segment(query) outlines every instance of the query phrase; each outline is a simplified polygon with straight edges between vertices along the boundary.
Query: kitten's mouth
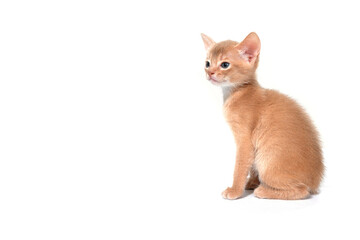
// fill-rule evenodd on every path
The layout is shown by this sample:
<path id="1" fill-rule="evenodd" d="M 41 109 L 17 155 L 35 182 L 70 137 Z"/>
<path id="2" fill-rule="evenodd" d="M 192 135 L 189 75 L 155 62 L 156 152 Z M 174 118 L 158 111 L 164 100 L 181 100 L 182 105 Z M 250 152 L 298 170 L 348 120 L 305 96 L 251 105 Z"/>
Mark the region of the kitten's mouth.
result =
<path id="1" fill-rule="evenodd" d="M 223 83 L 210 77 L 209 80 L 210 82 L 214 84 L 218 84 Z"/>

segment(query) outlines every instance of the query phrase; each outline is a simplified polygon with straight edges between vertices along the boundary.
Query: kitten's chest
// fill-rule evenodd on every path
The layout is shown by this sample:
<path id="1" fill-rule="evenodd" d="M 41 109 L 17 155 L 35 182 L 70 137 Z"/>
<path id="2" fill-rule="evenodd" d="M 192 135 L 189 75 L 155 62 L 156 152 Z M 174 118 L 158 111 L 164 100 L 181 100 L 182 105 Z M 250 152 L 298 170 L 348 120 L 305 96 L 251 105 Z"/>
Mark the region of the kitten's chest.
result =
<path id="1" fill-rule="evenodd" d="M 240 99 L 229 97 L 224 104 L 223 109 L 224 116 L 227 121 L 230 125 L 232 127 L 248 128 L 253 125 L 254 121 L 254 110 L 251 106 L 247 101 L 243 101 Z"/>

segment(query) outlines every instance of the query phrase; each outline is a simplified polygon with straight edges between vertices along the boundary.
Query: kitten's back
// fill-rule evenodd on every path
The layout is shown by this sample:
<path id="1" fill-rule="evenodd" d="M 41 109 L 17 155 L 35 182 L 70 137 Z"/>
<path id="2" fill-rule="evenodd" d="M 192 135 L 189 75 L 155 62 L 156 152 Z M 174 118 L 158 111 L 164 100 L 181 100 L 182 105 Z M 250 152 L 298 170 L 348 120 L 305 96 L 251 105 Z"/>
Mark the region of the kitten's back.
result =
<path id="1" fill-rule="evenodd" d="M 263 103 L 259 113 L 259 119 L 254 136 L 254 144 L 258 150 L 255 163 L 266 179 L 275 177 L 284 176 L 283 182 L 305 184 L 311 192 L 316 192 L 320 184 L 323 175 L 324 167 L 322 161 L 322 153 L 318 134 L 312 122 L 302 107 L 289 97 L 276 91 L 263 89 L 262 94 Z"/>

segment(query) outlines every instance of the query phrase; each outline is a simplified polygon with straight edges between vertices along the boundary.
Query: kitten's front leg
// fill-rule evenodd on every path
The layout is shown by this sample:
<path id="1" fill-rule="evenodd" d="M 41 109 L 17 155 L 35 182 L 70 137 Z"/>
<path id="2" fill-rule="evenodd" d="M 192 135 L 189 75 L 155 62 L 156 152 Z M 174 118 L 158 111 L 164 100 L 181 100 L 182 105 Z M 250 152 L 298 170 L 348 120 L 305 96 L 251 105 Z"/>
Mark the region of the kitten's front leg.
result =
<path id="1" fill-rule="evenodd" d="M 237 147 L 236 161 L 235 165 L 233 183 L 232 187 L 227 188 L 221 195 L 226 199 L 236 199 L 241 197 L 244 191 L 247 179 L 248 174 L 250 170 L 254 160 L 254 155 L 253 146 L 251 140 L 250 135 L 246 136 L 235 136 Z"/>

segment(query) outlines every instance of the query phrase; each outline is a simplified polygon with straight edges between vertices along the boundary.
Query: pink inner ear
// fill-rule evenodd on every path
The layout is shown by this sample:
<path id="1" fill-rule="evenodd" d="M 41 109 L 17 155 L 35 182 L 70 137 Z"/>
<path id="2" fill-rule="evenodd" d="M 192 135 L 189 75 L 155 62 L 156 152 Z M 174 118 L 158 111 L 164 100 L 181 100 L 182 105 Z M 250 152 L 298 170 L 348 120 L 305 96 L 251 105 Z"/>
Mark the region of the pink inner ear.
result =
<path id="1" fill-rule="evenodd" d="M 255 51 L 247 48 L 242 48 L 244 49 L 240 49 L 239 52 L 242 58 L 244 58 L 246 61 L 251 62 L 257 55 Z"/>
<path id="2" fill-rule="evenodd" d="M 249 46 L 243 46 L 239 51 L 240 54 L 242 58 L 246 59 L 248 62 L 252 62 L 258 55 L 258 48 L 249 48 Z"/>
<path id="3" fill-rule="evenodd" d="M 205 47 L 206 51 L 207 50 L 215 44 L 215 42 L 209 37 L 202 33 L 201 36 L 203 40 Z"/>
<path id="4" fill-rule="evenodd" d="M 255 33 L 251 33 L 242 41 L 244 42 L 239 43 L 236 47 L 239 51 L 240 55 L 249 62 L 252 62 L 258 55 L 260 51 L 260 41 L 256 34 Z"/>

